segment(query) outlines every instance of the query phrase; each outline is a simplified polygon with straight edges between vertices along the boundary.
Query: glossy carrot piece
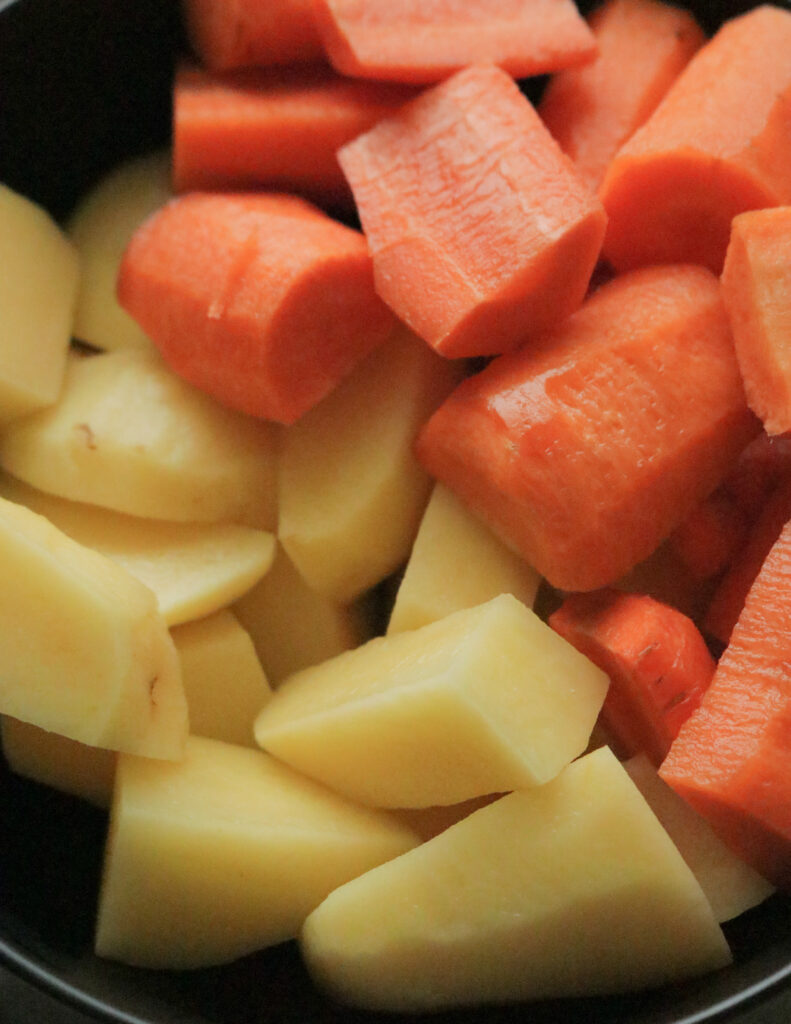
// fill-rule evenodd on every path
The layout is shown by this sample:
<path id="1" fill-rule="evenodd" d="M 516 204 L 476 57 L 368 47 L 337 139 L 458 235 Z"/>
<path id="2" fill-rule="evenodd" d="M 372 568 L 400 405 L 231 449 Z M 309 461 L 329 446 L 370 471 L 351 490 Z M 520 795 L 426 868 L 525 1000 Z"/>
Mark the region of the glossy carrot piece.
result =
<path id="1" fill-rule="evenodd" d="M 571 595 L 549 619 L 551 627 L 610 676 L 610 685 L 600 715 L 602 724 L 621 760 L 644 752 L 657 767 L 666 755 L 682 724 L 697 707 L 714 674 L 715 662 L 694 622 L 680 612 L 645 595 L 626 594 L 607 589 L 587 594 Z"/>
<path id="2" fill-rule="evenodd" d="M 194 51 L 205 66 L 214 70 L 226 70 L 248 66 L 278 65 L 320 59 L 323 55 L 310 0 L 232 0 L 184 0 L 182 9 L 187 32 Z"/>
<path id="3" fill-rule="evenodd" d="M 338 157 L 351 186 L 373 258 L 376 288 L 394 312 L 443 356 L 458 357 L 495 354 L 511 350 L 571 313 L 582 301 L 601 246 L 606 221 L 600 203 L 582 183 L 528 101 L 506 73 L 492 65 L 469 67 L 422 95 L 342 149 Z"/>
<path id="4" fill-rule="evenodd" d="M 733 217 L 747 210 L 791 203 L 791 11 L 765 4 L 725 24 L 688 64 L 647 122 L 622 146 L 610 165 L 599 193 L 610 217 L 604 255 L 621 271 L 641 265 L 677 262 L 700 263 L 718 274 L 722 269 Z"/>
<path id="5" fill-rule="evenodd" d="M 671 534 L 669 541 L 684 565 L 694 578 L 700 581 L 712 579 L 725 569 L 744 541 L 748 530 L 747 520 L 733 499 L 722 486 L 702 501 Z"/>
<path id="6" fill-rule="evenodd" d="M 396 5 L 390 0 L 315 0 L 315 15 L 320 37 L 331 62 L 344 76 L 424 84 L 438 82 L 466 66 L 479 63 L 495 63 L 515 78 L 541 74 L 589 61 L 597 51 L 593 35 L 571 0 L 487 0 L 401 0 Z"/>
<path id="7" fill-rule="evenodd" d="M 607 0 L 587 18 L 598 45 L 598 56 L 586 65 L 561 71 L 552 77 L 542 97 L 538 110 L 548 128 L 565 153 L 573 160 L 581 177 L 591 189 L 597 190 L 616 151 L 650 115 L 675 79 L 706 39 L 703 31 L 689 12 L 658 0 Z"/>
<path id="8" fill-rule="evenodd" d="M 624 275 L 601 287 L 577 312 L 535 344 L 492 362 L 484 371 L 462 383 L 433 416 L 420 435 L 417 453 L 430 472 L 453 490 L 554 586 L 563 590 L 584 591 L 610 585 L 648 555 L 723 478 L 744 446 L 760 428 L 746 405 L 717 279 L 702 267 L 654 267 Z"/>
<path id="9" fill-rule="evenodd" d="M 118 299 L 152 339 L 175 372 L 235 410 L 290 424 L 329 393 L 360 359 L 389 336 L 395 320 L 374 291 L 370 259 L 363 235 L 334 221 L 308 203 L 293 196 L 270 194 L 223 195 L 193 192 L 173 200 L 137 229 L 124 255 L 119 272 Z"/>
<path id="10" fill-rule="evenodd" d="M 791 887 L 791 780 L 789 746 L 791 729 L 791 606 L 788 596 L 791 585 L 791 524 L 786 524 L 760 570 L 702 703 L 683 726 L 660 770 L 660 775 L 717 830 L 722 838 L 747 862 L 781 889 Z"/>
<path id="11" fill-rule="evenodd" d="M 768 435 L 781 435 L 791 431 L 791 205 L 743 213 L 734 219 L 722 277 L 723 295 L 731 321 L 737 356 L 744 380 L 748 403 L 762 421 Z"/>

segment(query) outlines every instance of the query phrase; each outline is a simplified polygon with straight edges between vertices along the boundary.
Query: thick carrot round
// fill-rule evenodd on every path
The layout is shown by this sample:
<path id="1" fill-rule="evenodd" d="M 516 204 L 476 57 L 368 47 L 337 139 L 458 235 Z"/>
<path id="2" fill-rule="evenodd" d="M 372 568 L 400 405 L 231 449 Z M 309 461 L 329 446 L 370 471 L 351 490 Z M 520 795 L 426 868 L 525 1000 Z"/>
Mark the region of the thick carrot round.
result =
<path id="1" fill-rule="evenodd" d="M 689 12 L 658 0 L 606 0 L 588 19 L 598 46 L 598 55 L 591 63 L 562 71 L 553 76 L 544 92 L 538 110 L 544 122 L 565 153 L 573 160 L 581 177 L 594 190 L 598 189 L 610 162 L 618 149 L 651 114 L 672 83 L 705 39 L 703 31 Z"/>
<path id="2" fill-rule="evenodd" d="M 490 64 L 468 68 L 413 101 L 340 150 L 339 159 L 352 188 L 373 258 L 377 291 L 403 321 L 444 356 L 459 357 L 500 353 L 514 348 L 572 312 L 582 301 L 598 256 L 605 227 L 604 213 L 596 197 L 584 186 L 526 98 L 506 73 Z"/>
<path id="3" fill-rule="evenodd" d="M 328 393 L 364 355 L 385 339 L 394 325 L 393 317 L 374 292 L 370 259 L 363 235 L 330 219 L 310 204 L 291 196 L 268 194 L 231 195 L 191 193 L 171 201 L 137 230 L 126 251 L 119 271 L 118 293 L 121 304 L 135 317 L 176 373 L 229 406 L 252 415 L 287 423 L 293 422 Z"/>
<path id="4" fill-rule="evenodd" d="M 604 254 L 618 270 L 663 262 L 701 263 L 719 274 L 723 264 L 733 217 L 746 210 L 791 203 L 791 12 L 767 4 L 729 22 L 691 60 L 647 122 L 621 148 L 610 165 L 599 193 L 610 216 Z"/>
<path id="5" fill-rule="evenodd" d="M 717 279 L 702 267 L 676 266 L 649 268 L 619 277 L 595 292 L 576 313 L 531 346 L 493 361 L 484 371 L 462 383 L 433 416 L 419 437 L 418 454 L 429 471 L 463 498 L 493 529 L 557 588 L 580 592 L 610 585 L 648 555 L 723 478 L 759 425 L 746 405 Z"/>

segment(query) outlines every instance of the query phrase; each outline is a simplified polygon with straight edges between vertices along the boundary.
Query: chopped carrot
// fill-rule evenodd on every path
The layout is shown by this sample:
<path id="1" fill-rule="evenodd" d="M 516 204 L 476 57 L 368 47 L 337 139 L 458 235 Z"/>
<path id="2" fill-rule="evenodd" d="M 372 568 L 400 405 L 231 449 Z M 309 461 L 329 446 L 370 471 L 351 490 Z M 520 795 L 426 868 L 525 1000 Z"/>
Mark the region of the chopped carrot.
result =
<path id="1" fill-rule="evenodd" d="M 747 521 L 734 500 L 724 488 L 720 487 L 700 503 L 671 534 L 669 540 L 684 564 L 695 579 L 703 581 L 713 578 L 725 569 L 743 542 L 747 532 Z"/>
<path id="2" fill-rule="evenodd" d="M 596 54 L 594 37 L 571 0 L 482 0 L 404 0 L 394 5 L 391 0 L 315 0 L 315 14 L 318 30 L 329 59 L 340 73 L 353 77 L 414 83 L 434 83 L 467 66 L 479 63 L 495 63 L 515 78 L 532 76 L 583 63 Z"/>
<path id="3" fill-rule="evenodd" d="M 661 768 L 660 775 L 716 829 L 728 844 L 761 874 L 782 889 L 791 886 L 791 605 L 787 599 L 791 582 L 791 523 L 785 525 L 750 591 L 741 614 L 700 707 L 686 720 Z"/>
<path id="4" fill-rule="evenodd" d="M 669 87 L 705 39 L 703 31 L 689 12 L 658 0 L 607 0 L 588 19 L 598 46 L 598 58 L 583 66 L 558 72 L 548 84 L 538 109 L 543 120 L 565 153 L 573 160 L 580 175 L 590 188 L 597 190 L 616 151 L 636 129 L 647 120 Z"/>
<path id="5" fill-rule="evenodd" d="M 744 381 L 748 404 L 763 422 L 767 435 L 780 435 L 791 431 L 791 205 L 743 213 L 734 219 L 722 277 L 723 296 L 731 321 L 737 356 Z"/>
<path id="6" fill-rule="evenodd" d="M 286 195 L 191 193 L 174 199 L 136 230 L 122 260 L 118 285 L 119 301 L 140 324 L 175 371 L 228 406 L 256 416 L 290 424 L 327 394 L 355 364 L 390 334 L 395 320 L 374 292 L 370 258 L 362 234 L 337 223 L 303 200 Z"/>
<path id="7" fill-rule="evenodd" d="M 772 547 L 786 522 L 791 518 L 791 476 L 778 485 L 768 498 L 759 517 L 753 525 L 744 544 L 734 558 L 727 572 L 720 581 L 708 607 L 703 622 L 704 630 L 725 644 L 729 641 L 733 629 L 741 613 L 748 593 Z"/>
<path id="8" fill-rule="evenodd" d="M 772 491 L 783 480 L 791 476 L 791 437 L 771 437 L 762 432 L 747 445 L 723 483 L 724 487 L 748 520 L 752 521 L 759 515 Z"/>
<path id="9" fill-rule="evenodd" d="M 312 0 L 232 0 L 183 0 L 183 13 L 189 39 L 197 55 L 206 66 L 214 70 L 226 70 L 248 66 L 278 65 L 320 59 L 323 53 L 312 10 Z"/>
<path id="10" fill-rule="evenodd" d="M 173 117 L 173 175 L 175 191 L 212 190 L 241 190 L 265 187 L 299 192 L 330 205 L 351 205 L 351 193 L 336 156 L 336 150 L 413 97 L 414 90 L 401 86 L 345 80 L 323 66 L 299 66 L 287 69 L 249 69 L 221 75 L 183 64 L 177 71 L 174 88 Z"/>
<path id="11" fill-rule="evenodd" d="M 456 358 L 509 351 L 573 311 L 583 300 L 600 248 L 606 220 L 597 198 L 584 187 L 531 106 L 507 73 L 491 65 L 473 66 L 423 94 L 341 150 L 339 158 L 354 194 L 373 258 L 377 290 L 398 316 L 442 355 Z"/>
<path id="12" fill-rule="evenodd" d="M 680 612 L 645 595 L 628 594 L 605 590 L 569 596 L 549 620 L 551 627 L 610 676 L 610 685 L 599 717 L 616 753 L 623 759 L 644 752 L 657 766 L 662 762 L 682 724 L 699 704 L 714 672 L 715 662 L 695 624 Z"/>
<path id="13" fill-rule="evenodd" d="M 647 122 L 625 143 L 611 163 L 600 192 L 610 219 L 604 254 L 620 271 L 642 265 L 678 262 L 700 263 L 717 273 L 721 272 L 733 217 L 742 211 L 791 203 L 791 12 L 766 4 L 726 23 L 687 65 Z"/>
<path id="14" fill-rule="evenodd" d="M 759 426 L 746 405 L 717 279 L 703 267 L 651 267 L 617 278 L 594 293 L 575 314 L 531 346 L 493 361 L 484 371 L 462 383 L 431 418 L 418 439 L 418 453 L 426 468 L 455 492 L 554 586 L 562 590 L 583 591 L 610 585 L 648 555 L 721 480 Z"/>

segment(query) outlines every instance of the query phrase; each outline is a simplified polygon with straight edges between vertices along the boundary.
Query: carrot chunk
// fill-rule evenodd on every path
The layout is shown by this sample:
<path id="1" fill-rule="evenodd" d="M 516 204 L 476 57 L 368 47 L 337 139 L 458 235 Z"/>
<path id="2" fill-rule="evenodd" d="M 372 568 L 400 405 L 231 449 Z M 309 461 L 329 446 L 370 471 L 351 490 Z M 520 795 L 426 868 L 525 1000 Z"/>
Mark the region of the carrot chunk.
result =
<path id="1" fill-rule="evenodd" d="M 625 594 L 606 589 L 589 594 L 571 595 L 549 619 L 549 625 L 610 676 L 610 686 L 600 714 L 602 724 L 621 759 L 643 752 L 658 766 L 666 755 L 682 724 L 697 707 L 713 675 L 716 664 L 694 622 L 680 612 L 645 595 Z"/>
<path id="2" fill-rule="evenodd" d="M 722 485 L 748 520 L 752 521 L 760 514 L 768 497 L 778 484 L 791 475 L 791 437 L 770 437 L 762 431 L 743 451 Z"/>
<path id="3" fill-rule="evenodd" d="M 733 217 L 746 210 L 781 205 L 791 201 L 791 12 L 767 4 L 727 23 L 691 60 L 647 122 L 621 148 L 610 165 L 600 193 L 610 219 L 604 253 L 618 270 L 663 262 L 701 263 L 719 274 L 723 264 Z"/>
<path id="4" fill-rule="evenodd" d="M 779 435 L 791 431 L 791 205 L 743 213 L 734 219 L 722 277 L 723 296 L 731 321 L 737 356 L 743 377 L 748 403 L 762 421 L 768 435 Z"/>
<path id="5" fill-rule="evenodd" d="M 315 11 L 317 27 L 329 59 L 340 73 L 353 77 L 417 83 L 434 83 L 471 64 L 495 63 L 516 78 L 545 73 L 591 60 L 597 50 L 593 36 L 572 0 L 470 0 L 402 0 L 394 5 L 391 0 L 316 0 Z"/>
<path id="6" fill-rule="evenodd" d="M 549 82 L 538 109 L 543 120 L 565 153 L 571 158 L 584 181 L 594 190 L 598 189 L 610 162 L 618 149 L 651 114 L 672 83 L 706 38 L 691 13 L 658 0 L 607 0 L 587 19 L 598 44 L 598 55 L 592 63 L 558 72 Z"/>
<path id="7" fill-rule="evenodd" d="M 188 35 L 193 48 L 204 64 L 214 70 L 224 70 L 253 65 L 262 66 L 320 59 L 323 53 L 312 10 L 312 0 L 232 0 L 183 0 L 183 12 Z"/>
<path id="8" fill-rule="evenodd" d="M 582 301 L 601 246 L 606 221 L 600 203 L 582 183 L 532 107 L 508 75 L 492 65 L 469 67 L 410 103 L 341 150 L 338 158 L 351 185 L 372 254 L 377 291 L 394 311 L 442 355 L 456 357 L 495 354 L 510 350 L 572 312 Z"/>
<path id="9" fill-rule="evenodd" d="M 791 584 L 791 522 L 784 527 L 748 595 L 745 605 L 701 705 L 683 725 L 660 771 L 661 776 L 716 829 L 728 844 L 761 874 L 782 889 L 791 886 L 791 634 L 791 605 L 787 599 Z"/>
<path id="10" fill-rule="evenodd" d="M 427 469 L 454 491 L 556 588 L 580 592 L 610 585 L 651 552 L 722 479 L 746 443 L 760 428 L 746 405 L 717 279 L 702 267 L 651 267 L 617 278 L 594 293 L 576 313 L 533 345 L 493 361 L 484 371 L 462 383 L 433 416 L 419 436 L 418 452 Z"/>
<path id="11" fill-rule="evenodd" d="M 200 190 L 239 190 L 264 187 L 300 192 L 317 201 L 349 206 L 352 195 L 335 154 L 338 149 L 413 97 L 414 90 L 401 86 L 345 80 L 324 66 L 302 66 L 286 69 L 248 69 L 221 75 L 183 64 L 176 73 L 173 100 L 173 181 L 176 192 Z"/>
<path id="12" fill-rule="evenodd" d="M 176 198 L 147 220 L 134 234 L 121 263 L 118 286 L 119 300 L 157 345 L 165 359 L 178 374 L 232 408 L 260 417 L 290 424 L 327 394 L 356 363 L 389 335 L 395 320 L 374 291 L 370 259 L 363 235 L 334 221 L 303 200 L 283 195 L 221 195 L 195 192 Z"/>
<path id="13" fill-rule="evenodd" d="M 721 487 L 702 501 L 671 534 L 669 541 L 687 569 L 696 580 L 703 581 L 711 579 L 724 570 L 739 549 L 747 534 L 747 521 L 732 497 Z"/>

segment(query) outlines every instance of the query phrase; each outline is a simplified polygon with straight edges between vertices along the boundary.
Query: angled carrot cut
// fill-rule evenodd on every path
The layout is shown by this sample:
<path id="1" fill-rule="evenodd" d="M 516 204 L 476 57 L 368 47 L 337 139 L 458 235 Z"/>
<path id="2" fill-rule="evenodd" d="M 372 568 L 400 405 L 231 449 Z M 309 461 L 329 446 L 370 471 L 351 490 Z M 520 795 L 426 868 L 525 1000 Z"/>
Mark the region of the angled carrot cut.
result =
<path id="1" fill-rule="evenodd" d="M 542 96 L 539 112 L 554 138 L 573 161 L 581 177 L 594 190 L 598 189 L 612 157 L 629 136 L 648 118 L 675 79 L 705 39 L 703 31 L 689 12 L 658 0 L 607 0 L 587 19 L 598 44 L 598 56 L 588 64 L 558 72 L 551 80 Z"/>
<path id="2" fill-rule="evenodd" d="M 457 494 L 556 588 L 580 592 L 610 585 L 648 555 L 720 481 L 759 427 L 745 401 L 717 279 L 702 267 L 652 267 L 624 275 L 601 287 L 574 315 L 534 344 L 492 362 L 484 371 L 462 383 L 431 418 L 418 439 L 418 453 L 426 468 Z"/>
<path id="3" fill-rule="evenodd" d="M 463 4 L 450 0 L 402 0 L 397 5 L 388 0 L 317 0 L 314 10 L 318 31 L 329 59 L 340 73 L 353 77 L 414 83 L 434 83 L 469 65 L 479 63 L 495 63 L 515 78 L 545 73 L 591 60 L 597 50 L 593 36 L 572 0 L 535 0 L 527 4 L 520 0 L 466 0 Z"/>
<path id="4" fill-rule="evenodd" d="M 648 264 L 680 262 L 699 263 L 720 274 L 727 248 L 732 218 L 743 211 L 791 203 L 791 54 L 791 11 L 765 4 L 726 23 L 690 61 L 646 123 L 621 148 L 610 165 L 600 191 L 609 219 L 604 255 L 620 271 Z"/>
<path id="5" fill-rule="evenodd" d="M 442 355 L 456 357 L 495 354 L 510 350 L 572 312 L 582 301 L 601 246 L 606 221 L 599 201 L 581 182 L 525 97 L 506 73 L 490 64 L 468 68 L 413 101 L 340 150 L 339 159 L 352 188 L 372 255 L 377 290 L 398 316 Z"/>
<path id="6" fill-rule="evenodd" d="M 175 198 L 139 228 L 126 251 L 119 271 L 118 298 L 156 344 L 166 361 L 180 376 L 230 407 L 255 416 L 290 424 L 326 395 L 359 360 L 389 335 L 395 320 L 374 292 L 370 258 L 362 234 L 335 222 L 305 201 L 286 195 L 193 193 Z"/>
<path id="7" fill-rule="evenodd" d="M 616 752 L 622 759 L 644 752 L 657 767 L 662 762 L 681 726 L 698 705 L 713 676 L 715 662 L 694 622 L 680 612 L 645 595 L 625 594 L 606 589 L 595 593 L 571 595 L 549 619 L 549 625 L 610 676 L 610 685 L 600 716 L 603 727 L 616 745 Z"/>

